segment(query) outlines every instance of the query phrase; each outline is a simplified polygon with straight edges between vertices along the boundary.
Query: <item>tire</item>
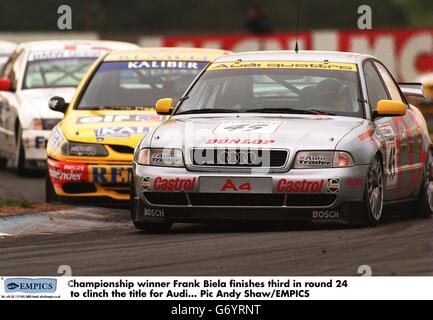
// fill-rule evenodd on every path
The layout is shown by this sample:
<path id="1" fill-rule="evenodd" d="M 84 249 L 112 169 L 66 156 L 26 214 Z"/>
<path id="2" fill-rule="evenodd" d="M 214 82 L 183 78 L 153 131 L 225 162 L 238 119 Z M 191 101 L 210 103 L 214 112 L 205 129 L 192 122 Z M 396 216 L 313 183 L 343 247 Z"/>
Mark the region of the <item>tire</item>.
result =
<path id="1" fill-rule="evenodd" d="M 372 161 L 369 168 L 365 181 L 364 200 L 364 212 L 363 221 L 365 225 L 372 227 L 376 226 L 380 221 L 382 217 L 383 211 L 383 167 L 382 162 L 379 156 L 375 156 Z"/>
<path id="2" fill-rule="evenodd" d="M 45 199 L 46 203 L 56 203 L 60 202 L 59 198 L 55 192 L 55 191 L 50 178 L 49 175 L 48 169 L 47 167 L 45 174 Z"/>
<path id="3" fill-rule="evenodd" d="M 136 199 L 137 195 L 136 193 L 134 179 L 134 175 L 131 176 L 130 194 L 130 198 L 131 218 L 136 229 L 140 230 L 146 233 L 155 234 L 164 233 L 168 232 L 172 225 L 172 223 L 166 222 L 157 223 L 153 223 L 147 222 L 149 223 L 141 222 L 136 220 L 136 214 L 135 214 L 137 210 L 141 210 L 143 208 L 140 198 Z"/>
<path id="4" fill-rule="evenodd" d="M 421 187 L 417 199 L 417 216 L 421 218 L 431 218 L 433 215 L 433 171 L 432 173 L 433 167 L 433 158 L 429 150 L 427 159 L 424 168 L 423 177 Z"/>
<path id="5" fill-rule="evenodd" d="M 18 125 L 18 127 L 16 131 L 16 146 L 14 162 L 14 166 L 15 170 L 19 175 L 23 175 L 26 173 L 25 162 L 25 151 L 22 142 L 22 129 L 20 125 Z"/>

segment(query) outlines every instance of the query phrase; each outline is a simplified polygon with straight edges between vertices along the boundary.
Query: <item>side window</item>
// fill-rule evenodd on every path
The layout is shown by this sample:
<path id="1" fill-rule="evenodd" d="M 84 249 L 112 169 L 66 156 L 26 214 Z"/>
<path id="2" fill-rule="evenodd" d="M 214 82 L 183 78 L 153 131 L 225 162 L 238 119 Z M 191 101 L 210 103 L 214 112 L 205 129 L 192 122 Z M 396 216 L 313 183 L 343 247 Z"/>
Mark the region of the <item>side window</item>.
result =
<path id="1" fill-rule="evenodd" d="M 387 92 L 376 70 L 371 62 L 366 62 L 364 65 L 364 74 L 366 83 L 368 100 L 372 112 L 376 110 L 377 102 L 380 100 L 384 100 L 389 99 Z"/>
<path id="2" fill-rule="evenodd" d="M 395 83 L 394 79 L 393 78 L 382 64 L 375 62 L 375 66 L 376 66 L 384 82 L 387 87 L 392 100 L 401 101 L 403 101 L 399 90 Z"/>

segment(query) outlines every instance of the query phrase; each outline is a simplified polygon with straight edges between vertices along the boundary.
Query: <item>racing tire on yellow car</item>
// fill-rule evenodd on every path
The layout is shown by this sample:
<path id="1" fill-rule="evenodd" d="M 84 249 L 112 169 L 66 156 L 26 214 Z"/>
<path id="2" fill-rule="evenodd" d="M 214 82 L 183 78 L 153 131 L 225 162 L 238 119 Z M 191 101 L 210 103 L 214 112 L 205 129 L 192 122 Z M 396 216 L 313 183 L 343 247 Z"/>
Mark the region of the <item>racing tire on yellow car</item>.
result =
<path id="1" fill-rule="evenodd" d="M 50 178 L 48 168 L 47 168 L 45 172 L 45 199 L 46 203 L 57 203 L 59 202 L 59 198 L 55 192 L 53 185 Z"/>

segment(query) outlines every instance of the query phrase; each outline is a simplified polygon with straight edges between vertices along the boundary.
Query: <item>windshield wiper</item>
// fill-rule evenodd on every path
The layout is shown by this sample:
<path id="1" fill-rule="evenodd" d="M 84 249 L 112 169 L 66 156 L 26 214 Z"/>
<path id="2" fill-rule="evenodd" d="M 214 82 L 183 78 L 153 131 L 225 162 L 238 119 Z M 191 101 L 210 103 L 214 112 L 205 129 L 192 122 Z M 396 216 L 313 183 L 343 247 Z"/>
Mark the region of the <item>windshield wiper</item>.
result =
<path id="1" fill-rule="evenodd" d="M 305 114 L 316 114 L 319 112 L 312 110 L 301 109 L 289 108 L 260 108 L 256 109 L 250 109 L 245 111 L 245 112 L 254 113 L 286 113 Z"/>
<path id="2" fill-rule="evenodd" d="M 254 109 L 246 110 L 245 112 L 253 113 L 257 112 L 258 113 L 287 113 L 292 114 L 290 113 L 297 114 L 313 114 L 317 115 L 318 114 L 331 115 L 335 115 L 335 114 L 320 110 L 316 109 L 305 109 L 285 108 L 260 108 L 258 109 Z"/>
<path id="3" fill-rule="evenodd" d="M 316 114 L 331 115 L 337 115 L 334 113 L 325 111 L 318 109 L 308 109 L 308 111 L 316 112 Z"/>
<path id="4" fill-rule="evenodd" d="M 176 113 L 175 115 L 193 114 L 208 113 L 237 113 L 240 111 L 227 109 L 221 108 L 206 108 L 204 109 L 196 109 L 180 112 Z"/>
<path id="5" fill-rule="evenodd" d="M 138 110 L 149 109 L 153 109 L 156 107 L 154 106 L 97 106 L 99 107 L 95 107 L 94 110 Z"/>

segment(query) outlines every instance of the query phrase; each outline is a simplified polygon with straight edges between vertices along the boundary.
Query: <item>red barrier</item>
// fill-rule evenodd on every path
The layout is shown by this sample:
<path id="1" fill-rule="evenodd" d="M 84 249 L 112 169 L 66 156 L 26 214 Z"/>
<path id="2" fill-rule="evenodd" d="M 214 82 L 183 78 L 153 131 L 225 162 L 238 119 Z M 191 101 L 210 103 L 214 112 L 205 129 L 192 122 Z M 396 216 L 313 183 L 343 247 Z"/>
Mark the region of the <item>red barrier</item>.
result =
<path id="1" fill-rule="evenodd" d="M 402 29 L 343 31 L 321 31 L 303 32 L 298 35 L 300 48 L 319 50 L 333 50 L 359 52 L 372 54 L 382 60 L 396 77 L 401 81 L 415 81 L 421 74 L 433 72 L 433 28 L 428 29 Z M 182 46 L 220 48 L 236 51 L 267 50 L 294 49 L 296 34 L 292 33 L 277 33 L 261 36 L 257 36 L 245 34 L 232 35 L 180 36 L 152 37 L 152 43 L 158 43 L 164 46 Z M 147 44 L 147 38 L 142 38 L 140 43 Z"/>

